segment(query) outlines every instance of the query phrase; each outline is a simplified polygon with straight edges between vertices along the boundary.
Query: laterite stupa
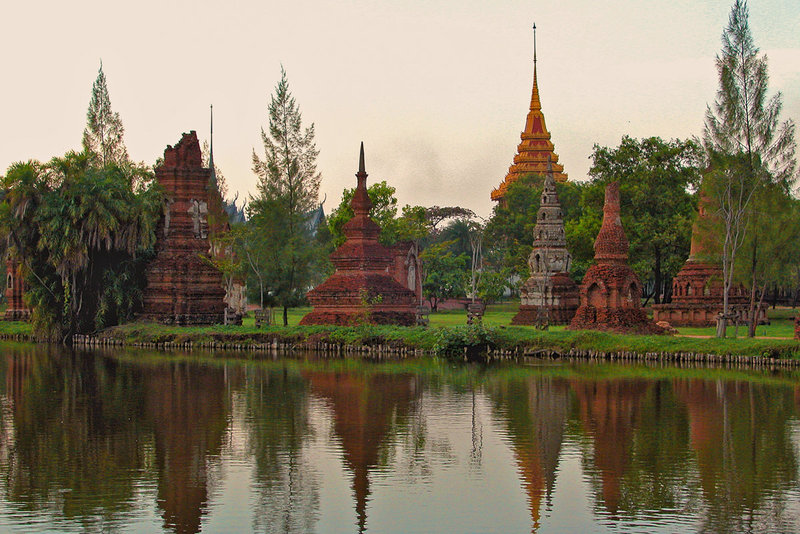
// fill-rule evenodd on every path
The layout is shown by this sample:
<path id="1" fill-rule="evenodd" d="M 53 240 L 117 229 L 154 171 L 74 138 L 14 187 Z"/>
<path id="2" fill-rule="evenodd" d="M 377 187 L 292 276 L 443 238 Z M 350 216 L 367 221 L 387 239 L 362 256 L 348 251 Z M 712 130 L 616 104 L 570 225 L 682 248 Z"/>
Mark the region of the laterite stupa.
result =
<path id="1" fill-rule="evenodd" d="M 525 127 L 521 134 L 521 141 L 517 148 L 517 152 L 503 182 L 491 192 L 491 200 L 503 203 L 509 185 L 527 174 L 533 174 L 545 175 L 548 169 L 548 161 L 552 161 L 552 166 L 554 178 L 557 182 L 565 182 L 568 178 L 564 172 L 563 165 L 558 163 L 558 156 L 554 150 L 554 145 L 551 141 L 551 135 L 546 126 L 539 95 L 538 82 L 537 83 L 535 24 L 534 28 L 534 61 L 533 86 L 529 112 L 526 119 Z"/>
<path id="2" fill-rule="evenodd" d="M 673 280 L 672 287 L 672 302 L 653 306 L 655 321 L 666 321 L 672 326 L 690 326 L 701 327 L 714 326 L 718 315 L 722 312 L 724 288 L 723 281 L 723 271 L 719 261 L 718 255 L 709 250 L 707 239 L 703 239 L 704 222 L 709 217 L 706 208 L 710 201 L 706 195 L 701 192 L 698 208 L 698 215 L 692 230 L 690 253 L 686 262 Z M 729 294 L 729 307 L 737 322 L 746 322 L 749 309 L 749 297 L 743 285 L 734 285 Z M 766 320 L 766 312 L 762 308 L 759 312 L 759 321 Z"/>
<path id="3" fill-rule="evenodd" d="M 623 228 L 620 216 L 620 191 L 619 182 L 612 182 L 606 186 L 603 223 L 594 244 L 595 254 L 595 262 L 585 274 L 580 290 L 580 305 L 568 328 L 573 329 L 602 330 L 629 333 L 644 333 L 655 334 L 664 333 L 663 329 L 650 320 L 641 306 L 642 285 L 638 277 L 628 264 L 628 256 L 629 244 Z"/>
<path id="4" fill-rule="evenodd" d="M 5 293 L 7 304 L 6 310 L 4 316 L 4 320 L 9 321 L 26 321 L 30 319 L 31 315 L 31 311 L 25 304 L 23 298 L 25 291 L 25 284 L 21 269 L 22 265 L 13 255 L 9 254 L 6 260 L 7 274 L 7 285 Z"/>
<path id="5" fill-rule="evenodd" d="M 307 299 L 314 309 L 302 319 L 300 324 L 327 324 L 346 325 L 362 323 L 413 325 L 416 321 L 416 300 L 414 292 L 397 282 L 389 273 L 395 254 L 378 242 L 380 227 L 368 216 L 372 204 L 367 193 L 363 143 L 361 143 L 357 184 L 351 204 L 354 214 L 353 218 L 344 225 L 345 242 L 329 256 L 336 270 L 325 282 L 308 292 Z"/>
<path id="6" fill-rule="evenodd" d="M 567 250 L 562 212 L 556 189 L 556 185 L 551 164 L 548 161 L 548 170 L 544 183 L 534 234 L 533 246 L 528 262 L 531 275 L 521 288 L 521 304 L 518 312 L 511 321 L 515 325 L 569 324 L 579 305 L 578 286 L 569 276 L 571 256 Z"/>
<path id="7" fill-rule="evenodd" d="M 202 257 L 210 254 L 210 244 L 208 238 L 208 217 L 210 169 L 203 167 L 200 147 L 195 131 L 183 135 L 176 147 L 168 146 L 165 151 L 163 164 L 155 169 L 156 179 L 164 189 L 167 197 L 164 208 L 164 214 L 157 230 L 156 257 L 149 265 L 146 272 L 147 284 L 143 297 L 143 318 L 166 324 L 193 325 L 223 323 L 226 303 L 222 274 Z"/>

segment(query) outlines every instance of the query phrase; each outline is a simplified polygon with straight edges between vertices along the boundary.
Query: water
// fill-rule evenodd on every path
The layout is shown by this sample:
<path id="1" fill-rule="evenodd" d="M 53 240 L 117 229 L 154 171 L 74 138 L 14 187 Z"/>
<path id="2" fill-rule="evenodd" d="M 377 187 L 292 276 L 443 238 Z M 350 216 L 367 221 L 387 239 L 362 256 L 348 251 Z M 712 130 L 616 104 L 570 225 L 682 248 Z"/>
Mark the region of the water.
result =
<path id="1" fill-rule="evenodd" d="M 321 533 L 644 532 L 800 532 L 799 452 L 800 448 L 800 376 L 724 370 L 542 364 L 529 366 L 463 367 L 428 361 L 381 363 L 303 359 L 240 360 L 138 351 L 79 353 L 22 345 L 0 345 L 0 532 L 317 532 Z"/>

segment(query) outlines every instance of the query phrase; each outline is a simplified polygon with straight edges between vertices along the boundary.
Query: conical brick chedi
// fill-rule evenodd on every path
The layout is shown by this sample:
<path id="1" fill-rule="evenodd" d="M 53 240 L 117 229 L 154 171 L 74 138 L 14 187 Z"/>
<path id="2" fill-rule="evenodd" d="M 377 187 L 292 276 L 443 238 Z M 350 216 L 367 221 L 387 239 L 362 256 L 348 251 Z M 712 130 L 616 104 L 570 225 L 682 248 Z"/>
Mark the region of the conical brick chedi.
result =
<path id="1" fill-rule="evenodd" d="M 363 323 L 413 325 L 416 320 L 415 294 L 397 282 L 389 273 L 389 267 L 394 263 L 394 255 L 390 250 L 379 243 L 380 227 L 368 216 L 372 204 L 367 191 L 363 142 L 360 151 L 357 185 L 350 205 L 354 213 L 353 218 L 345 224 L 343 230 L 347 240 L 329 256 L 336 270 L 325 282 L 308 292 L 307 299 L 314 309 L 301 320 L 301 324 L 330 324 L 345 325 Z"/>
<path id="2" fill-rule="evenodd" d="M 539 324 L 569 324 L 579 306 L 578 287 L 569 275 L 571 256 L 567 250 L 562 211 L 558 197 L 552 164 L 548 159 L 548 170 L 544 183 L 534 234 L 533 247 L 528 261 L 530 272 L 530 276 L 520 289 L 521 301 L 519 311 L 512 320 L 512 324 L 522 325 Z"/>
<path id="3" fill-rule="evenodd" d="M 629 244 L 623 228 L 620 213 L 620 195 L 619 182 L 612 182 L 606 186 L 603 222 L 594 245 L 595 253 L 595 264 L 591 266 L 584 277 L 580 290 L 580 305 L 568 328 L 575 329 L 585 329 L 602 330 L 630 333 L 664 333 L 663 329 L 650 320 L 641 306 L 642 285 L 638 277 L 628 264 L 628 254 Z"/>

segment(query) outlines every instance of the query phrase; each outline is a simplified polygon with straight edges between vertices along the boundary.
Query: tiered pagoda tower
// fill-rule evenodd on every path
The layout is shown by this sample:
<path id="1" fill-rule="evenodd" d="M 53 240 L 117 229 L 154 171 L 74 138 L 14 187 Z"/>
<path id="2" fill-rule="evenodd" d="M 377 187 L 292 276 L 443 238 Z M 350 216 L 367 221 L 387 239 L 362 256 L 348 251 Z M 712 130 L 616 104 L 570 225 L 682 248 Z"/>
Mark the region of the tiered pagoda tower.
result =
<path id="1" fill-rule="evenodd" d="M 394 261 L 394 253 L 378 242 L 380 227 L 368 216 L 372 204 L 367 193 L 363 143 L 361 145 L 356 189 L 350 205 L 355 215 L 343 228 L 347 240 L 329 256 L 337 270 L 324 282 L 307 293 L 307 298 L 314 309 L 302 319 L 300 324 L 331 324 L 344 325 L 362 323 L 413 325 L 416 321 L 416 300 L 414 292 L 397 282 L 388 272 Z"/>
<path id="2" fill-rule="evenodd" d="M 585 274 L 580 290 L 580 305 L 569 327 L 571 329 L 582 329 L 601 330 L 631 333 L 644 333 L 657 334 L 664 333 L 663 329 L 650 320 L 641 306 L 642 285 L 638 277 L 628 264 L 628 256 L 629 244 L 622 226 L 620 215 L 620 193 L 619 182 L 612 182 L 606 186 L 603 223 L 594 244 L 595 254 L 595 262 Z"/>
<path id="3" fill-rule="evenodd" d="M 563 165 L 558 163 L 558 156 L 554 150 L 554 145 L 551 141 L 551 135 L 546 126 L 539 95 L 536 64 L 536 41 L 535 32 L 536 28 L 534 24 L 534 63 L 533 86 L 529 112 L 526 120 L 525 127 L 521 134 L 521 141 L 518 146 L 516 154 L 504 180 L 491 194 L 491 199 L 502 203 L 510 184 L 518 180 L 524 175 L 532 173 L 544 175 L 548 168 L 548 161 L 551 161 L 555 180 L 559 182 L 565 182 L 568 178 L 564 172 Z"/>
<path id="4" fill-rule="evenodd" d="M 701 190 L 698 208 L 698 216 L 693 226 L 689 257 L 674 279 L 672 286 L 672 303 L 653 305 L 654 320 L 667 322 L 672 326 L 690 326 L 703 327 L 716 325 L 716 316 L 722 312 L 724 287 L 723 282 L 723 271 L 718 259 L 714 260 L 716 255 L 709 249 L 707 240 L 703 239 L 703 229 L 707 224 L 709 216 L 706 209 L 710 201 Z M 729 295 L 730 310 L 738 322 L 746 322 L 749 309 L 749 298 L 744 287 L 736 284 Z M 765 310 L 759 310 L 759 321 L 767 319 Z"/>
<path id="5" fill-rule="evenodd" d="M 164 208 L 164 215 L 157 231 L 156 258 L 149 264 L 146 272 L 147 284 L 143 297 L 143 308 L 142 317 L 165 324 L 206 324 L 223 323 L 225 306 L 225 292 L 221 273 L 201 257 L 209 255 L 208 225 L 210 169 L 203 167 L 199 143 L 195 131 L 183 135 L 176 147 L 168 146 L 165 151 L 163 164 L 155 170 L 156 180 L 164 188 L 167 197 Z"/>
<path id="6" fill-rule="evenodd" d="M 578 287 L 569 275 L 571 256 L 566 247 L 565 233 L 562 212 L 558 198 L 552 164 L 548 160 L 548 167 L 535 226 L 533 248 L 528 261 L 531 275 L 521 288 L 521 304 L 518 312 L 512 320 L 512 324 L 522 325 L 541 324 L 568 324 L 574 316 L 579 304 Z"/>

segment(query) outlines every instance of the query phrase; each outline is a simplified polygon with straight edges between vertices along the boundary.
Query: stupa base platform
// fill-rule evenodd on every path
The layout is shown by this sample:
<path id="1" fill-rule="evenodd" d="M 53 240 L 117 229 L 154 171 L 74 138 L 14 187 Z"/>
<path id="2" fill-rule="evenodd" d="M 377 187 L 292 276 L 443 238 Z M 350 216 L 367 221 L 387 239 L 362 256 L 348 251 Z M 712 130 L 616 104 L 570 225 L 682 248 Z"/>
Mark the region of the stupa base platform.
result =
<path id="1" fill-rule="evenodd" d="M 26 309 L 6 309 L 3 319 L 5 321 L 29 321 L 31 318 L 31 311 Z"/>
<path id="2" fill-rule="evenodd" d="M 588 305 L 580 308 L 567 328 L 571 330 L 594 330 L 626 334 L 667 335 L 667 331 L 650 320 L 644 310 L 639 308 L 598 308 Z"/>
<path id="3" fill-rule="evenodd" d="M 576 313 L 577 306 L 571 308 L 551 307 L 545 308 L 540 316 L 540 307 L 521 305 L 518 312 L 512 319 L 510 324 L 515 325 L 537 325 L 542 318 L 546 318 L 547 324 L 554 325 L 568 325 Z"/>

